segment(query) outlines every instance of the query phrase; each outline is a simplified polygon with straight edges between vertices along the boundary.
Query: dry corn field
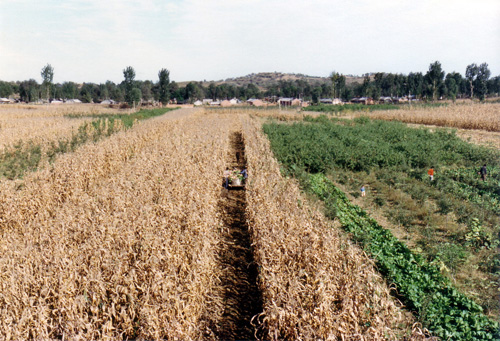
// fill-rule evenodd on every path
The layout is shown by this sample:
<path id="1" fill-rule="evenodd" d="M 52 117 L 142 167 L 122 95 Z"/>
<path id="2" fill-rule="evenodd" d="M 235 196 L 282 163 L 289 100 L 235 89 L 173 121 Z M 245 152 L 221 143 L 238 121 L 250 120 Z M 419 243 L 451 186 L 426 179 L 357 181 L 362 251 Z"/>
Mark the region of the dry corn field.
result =
<path id="1" fill-rule="evenodd" d="M 64 115 L 73 114 L 80 114 L 89 115 L 103 113 L 110 113 L 114 110 L 100 105 L 92 105 L 35 105 L 31 106 L 23 105 L 0 105 L 0 152 L 7 147 L 17 143 L 21 140 L 26 142 L 30 140 L 37 144 L 46 145 L 52 141 L 63 138 L 69 138 L 78 128 L 82 123 L 90 121 L 90 118 L 68 118 Z"/>
<path id="2" fill-rule="evenodd" d="M 403 312 L 369 259 L 356 247 L 340 236 L 338 231 L 303 198 L 296 183 L 282 177 L 267 140 L 261 133 L 258 119 L 249 114 L 228 111 L 219 113 L 192 112 L 151 119 L 99 142 L 85 144 L 75 152 L 60 155 L 53 164 L 25 176 L 22 182 L 0 181 L 0 340 L 38 339 L 176 339 L 180 340 L 225 339 L 331 339 L 354 340 L 399 339 L 405 334 L 421 339 L 421 332 Z M 249 175 L 247 188 L 239 192 L 222 188 L 222 170 L 233 165 L 247 167 Z M 249 264 L 254 263 L 255 275 L 242 273 L 247 266 L 234 265 L 238 256 Z M 246 239 L 239 245 L 236 238 Z"/>
<path id="3" fill-rule="evenodd" d="M 462 104 L 450 105 L 443 107 L 426 108 L 416 107 L 409 109 L 382 111 L 374 111 L 368 115 L 372 118 L 387 120 L 395 120 L 409 123 L 431 125 L 454 128 L 484 130 L 494 132 L 500 132 L 500 103 L 478 103 L 474 104 Z"/>

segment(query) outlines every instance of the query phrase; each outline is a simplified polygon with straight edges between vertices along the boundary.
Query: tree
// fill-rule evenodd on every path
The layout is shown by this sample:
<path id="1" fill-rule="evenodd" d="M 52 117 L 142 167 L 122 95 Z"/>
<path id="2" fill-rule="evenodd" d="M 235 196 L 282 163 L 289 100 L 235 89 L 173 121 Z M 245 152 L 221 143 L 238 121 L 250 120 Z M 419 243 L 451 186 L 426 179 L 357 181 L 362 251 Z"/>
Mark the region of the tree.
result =
<path id="1" fill-rule="evenodd" d="M 424 82 L 424 77 L 422 73 L 420 72 L 416 72 L 418 73 L 411 73 L 408 75 L 408 79 L 409 89 L 410 93 L 417 97 L 421 98 L 423 94 Z"/>
<path id="2" fill-rule="evenodd" d="M 123 86 L 124 84 L 125 94 L 125 99 L 129 105 L 133 104 L 134 100 L 132 97 L 132 91 L 134 88 L 135 71 L 134 70 L 130 65 L 123 70 L 124 77 Z"/>
<path id="3" fill-rule="evenodd" d="M 62 85 L 62 90 L 61 88 L 62 96 L 65 99 L 73 99 L 77 97 L 78 91 L 78 87 L 76 83 L 70 82 L 64 82 Z"/>
<path id="4" fill-rule="evenodd" d="M 498 96 L 500 92 L 500 76 L 495 76 L 497 77 L 491 78 L 488 82 L 488 92 L 489 94 Z"/>
<path id="5" fill-rule="evenodd" d="M 153 84 L 151 81 L 147 80 L 143 82 L 142 81 L 140 88 L 142 96 L 142 98 L 146 101 L 147 101 L 151 100 L 153 96 L 152 93 Z M 167 87 L 167 104 L 168 102 L 168 89 Z"/>
<path id="6" fill-rule="evenodd" d="M 346 77 L 343 75 L 337 72 L 333 71 L 330 76 L 330 78 L 332 82 L 332 96 L 335 98 L 339 98 L 345 86 Z"/>
<path id="7" fill-rule="evenodd" d="M 386 73 L 382 80 L 381 87 L 382 85 L 382 93 L 384 96 L 388 96 L 392 97 L 396 94 L 394 94 L 395 75 L 391 73 L 387 74 Z"/>
<path id="8" fill-rule="evenodd" d="M 32 102 L 39 99 L 38 92 L 39 86 L 35 79 L 29 79 L 31 80 L 21 82 L 19 87 L 19 91 L 21 100 L 27 102 L 27 103 Z"/>
<path id="9" fill-rule="evenodd" d="M 448 73 L 446 76 L 445 82 L 447 94 L 449 98 L 451 98 L 455 103 L 458 90 L 458 86 L 455 79 L 453 74 Z"/>
<path id="10" fill-rule="evenodd" d="M 191 103 L 195 101 L 194 100 L 198 99 L 202 99 L 204 95 L 203 90 L 198 83 L 194 82 L 190 82 L 186 85 L 184 95 L 184 100 L 189 100 Z M 180 100 L 180 97 L 176 99 Z"/>
<path id="11" fill-rule="evenodd" d="M 437 61 L 429 65 L 429 69 L 424 78 L 427 84 L 430 93 L 434 101 L 438 98 L 438 90 L 442 87 L 443 81 L 445 74 L 441 67 L 441 62 Z"/>
<path id="12" fill-rule="evenodd" d="M 13 89 L 10 83 L 2 81 L 0 81 L 0 97 L 5 97 L 7 98 L 14 93 Z"/>
<path id="13" fill-rule="evenodd" d="M 262 94 L 256 85 L 255 85 L 251 83 L 246 86 L 244 94 L 247 99 L 252 98 L 262 98 Z"/>
<path id="14" fill-rule="evenodd" d="M 41 76 L 43 81 L 42 85 L 45 90 L 46 95 L 46 99 L 49 100 L 50 96 L 50 90 L 52 85 L 54 73 L 54 68 L 49 64 L 48 64 L 42 68 L 41 72 Z"/>
<path id="15" fill-rule="evenodd" d="M 213 100 L 214 102 L 217 98 L 216 97 L 216 86 L 214 82 L 211 82 L 208 87 L 208 92 L 209 98 Z"/>
<path id="16" fill-rule="evenodd" d="M 470 94 L 471 100 L 474 96 L 474 89 L 475 81 L 477 77 L 478 73 L 478 66 L 474 63 L 467 66 L 465 76 L 467 80 L 469 83 Z"/>
<path id="17" fill-rule="evenodd" d="M 140 103 L 142 98 L 142 94 L 140 89 L 138 88 L 133 88 L 130 95 L 131 101 L 131 103 L 134 107 Z"/>
<path id="18" fill-rule="evenodd" d="M 486 63 L 482 63 L 478 68 L 478 72 L 477 74 L 475 87 L 478 98 L 482 101 L 484 100 L 488 91 L 488 86 L 487 88 L 489 78 L 490 78 L 491 73 L 489 69 L 488 68 L 488 64 Z"/>
<path id="19" fill-rule="evenodd" d="M 93 83 L 84 83 L 81 88 L 80 91 L 80 98 L 83 102 L 88 103 L 98 103 L 100 98 L 100 89 L 98 85 Z"/>
<path id="20" fill-rule="evenodd" d="M 316 86 L 312 91 L 312 99 L 313 103 L 319 103 L 319 100 L 321 96 L 322 90 L 323 89 L 319 86 Z"/>
<path id="21" fill-rule="evenodd" d="M 169 70 L 163 68 L 159 71 L 158 75 L 159 79 L 158 86 L 158 97 L 159 101 L 163 104 L 168 104 L 170 97 L 170 92 L 169 88 L 170 84 L 169 74 Z"/>

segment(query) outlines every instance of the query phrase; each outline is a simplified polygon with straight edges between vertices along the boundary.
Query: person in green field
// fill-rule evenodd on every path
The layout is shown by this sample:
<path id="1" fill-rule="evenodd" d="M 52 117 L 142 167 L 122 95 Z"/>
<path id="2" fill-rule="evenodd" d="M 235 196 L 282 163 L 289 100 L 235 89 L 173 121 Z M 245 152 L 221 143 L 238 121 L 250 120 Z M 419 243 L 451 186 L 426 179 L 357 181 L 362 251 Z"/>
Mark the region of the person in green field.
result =
<path id="1" fill-rule="evenodd" d="M 486 164 L 484 164 L 480 169 L 478 173 L 479 174 L 480 174 L 482 180 L 485 181 L 486 181 L 487 171 Z"/>
<path id="2" fill-rule="evenodd" d="M 434 167 L 431 167 L 428 171 L 428 174 L 431 182 L 432 181 L 434 180 Z"/>

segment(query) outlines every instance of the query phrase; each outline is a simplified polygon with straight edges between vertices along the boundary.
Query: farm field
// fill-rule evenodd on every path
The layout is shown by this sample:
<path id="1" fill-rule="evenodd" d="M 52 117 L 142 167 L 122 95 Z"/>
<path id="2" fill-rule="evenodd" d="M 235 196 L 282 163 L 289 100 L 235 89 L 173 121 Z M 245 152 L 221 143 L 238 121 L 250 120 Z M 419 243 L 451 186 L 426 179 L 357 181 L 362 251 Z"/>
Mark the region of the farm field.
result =
<path id="1" fill-rule="evenodd" d="M 6 339 L 206 339 L 334 339 L 400 339 L 411 336 L 415 339 L 424 338 L 421 326 L 403 310 L 372 262 L 359 247 L 351 242 L 302 195 L 296 181 L 283 177 L 261 128 L 260 118 L 230 110 L 221 112 L 177 111 L 142 121 L 130 128 L 82 144 L 74 150 L 58 154 L 52 162 L 15 180 L 0 178 L 0 334 Z M 223 190 L 222 169 L 235 166 L 247 168 L 249 176 L 245 191 Z"/>
<path id="2" fill-rule="evenodd" d="M 19 142 L 19 140 L 25 141 L 30 140 L 37 144 L 44 143 L 48 143 L 56 139 L 68 137 L 82 124 L 91 120 L 90 116 L 99 114 L 116 112 L 116 109 L 111 109 L 101 105 L 26 105 L 2 105 L 0 108 L 0 151 Z M 67 115 L 81 115 L 80 119 L 69 119 Z"/>
<path id="3" fill-rule="evenodd" d="M 98 105 L 81 105 L 37 106 L 10 106 L 3 106 L 2 114 L 3 126 L 0 126 L 0 139 L 3 143 L 0 149 L 0 177 L 5 177 L 12 180 L 22 177 L 25 172 L 44 167 L 51 162 L 60 154 L 75 150 L 81 145 L 89 141 L 95 142 L 104 137 L 110 136 L 116 132 L 130 128 L 135 123 L 141 120 L 162 114 L 172 109 L 149 109 L 133 112 L 125 110 L 112 109 Z M 44 117 L 44 107 L 46 109 Z"/>
<path id="4" fill-rule="evenodd" d="M 498 264 L 499 208 L 500 154 L 498 150 L 482 148 L 465 143 L 452 132 L 442 130 L 414 129 L 400 123 L 376 121 L 363 117 L 351 120 L 322 117 L 308 118 L 301 122 L 283 124 L 275 121 L 263 126 L 270 139 L 273 151 L 284 167 L 285 171 L 299 178 L 304 189 L 316 195 L 323 201 L 330 216 L 340 221 L 346 231 L 376 259 L 378 267 L 400 289 L 406 303 L 418 312 L 427 327 L 441 337 L 464 338 L 483 338 L 482 332 L 496 324 L 478 312 L 483 311 L 493 319 L 498 319 Z M 467 303 L 471 313 L 469 323 L 484 326 L 471 333 L 467 322 L 463 325 L 466 308 L 443 312 L 437 297 L 449 297 L 450 293 L 434 293 L 430 302 L 426 295 L 442 288 L 442 284 L 434 285 L 433 281 L 458 288 L 469 297 L 481 304 L 482 308 Z M 360 197 L 359 188 L 367 186 L 368 197 L 355 199 L 369 208 L 375 208 L 391 222 L 389 232 L 372 219 L 359 206 L 353 205 L 338 186 L 350 191 L 351 197 Z M 434 279 L 427 283 L 400 273 L 398 267 L 407 268 L 407 272 Z M 488 163 L 488 181 L 482 182 L 476 172 L 483 163 Z M 431 183 L 426 170 L 432 166 L 436 168 L 436 177 Z M 394 265 L 394 250 L 403 257 L 398 265 Z M 454 292 L 453 297 L 473 302 Z"/>
<path id="5" fill-rule="evenodd" d="M 394 120 L 409 123 L 431 125 L 454 128 L 482 130 L 493 132 L 500 132 L 500 103 L 463 103 L 459 104 L 442 106 L 431 108 L 424 108 L 416 106 L 399 110 L 374 111 L 369 114 L 371 118 L 387 120 Z"/>

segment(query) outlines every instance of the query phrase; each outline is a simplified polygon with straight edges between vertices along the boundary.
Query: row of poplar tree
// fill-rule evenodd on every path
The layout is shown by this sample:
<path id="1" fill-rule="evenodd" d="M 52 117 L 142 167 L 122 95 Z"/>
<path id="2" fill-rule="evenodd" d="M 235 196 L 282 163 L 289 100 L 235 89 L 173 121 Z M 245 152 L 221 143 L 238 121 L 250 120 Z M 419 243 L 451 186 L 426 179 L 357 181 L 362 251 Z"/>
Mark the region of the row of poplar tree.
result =
<path id="1" fill-rule="evenodd" d="M 128 66 L 123 70 L 124 80 L 119 84 L 109 81 L 100 84 L 90 83 L 78 84 L 74 82 L 53 83 L 54 69 L 49 63 L 41 69 L 42 84 L 33 79 L 25 81 L 11 82 L 0 81 L 0 97 L 10 97 L 17 94 L 20 100 L 26 102 L 34 102 L 40 100 L 63 99 L 78 99 L 87 103 L 98 103 L 109 98 L 117 102 L 127 102 L 131 105 L 135 103 L 155 101 L 165 104 L 174 99 L 178 103 L 191 103 L 202 98 L 221 99 L 238 98 L 244 100 L 251 98 L 278 97 L 291 97 L 318 102 L 320 98 L 340 98 L 347 101 L 355 97 L 371 97 L 378 100 L 381 96 L 396 97 L 410 96 L 414 98 L 433 100 L 444 98 L 454 99 L 468 97 L 483 100 L 488 96 L 498 96 L 500 92 L 500 76 L 492 77 L 487 63 L 467 65 L 464 76 L 457 72 L 445 73 L 439 61 L 430 64 L 429 69 L 426 73 L 412 72 L 407 75 L 381 72 L 363 75 L 363 81 L 347 84 L 345 75 L 333 71 L 324 82 L 312 84 L 303 79 L 291 81 L 281 80 L 261 88 L 252 83 L 240 86 L 226 83 L 218 84 L 211 82 L 207 87 L 201 82 L 190 82 L 181 87 L 174 81 L 170 81 L 170 71 L 162 68 L 158 73 L 158 80 L 154 82 L 149 80 L 144 81 L 136 80 L 134 67 Z"/>

